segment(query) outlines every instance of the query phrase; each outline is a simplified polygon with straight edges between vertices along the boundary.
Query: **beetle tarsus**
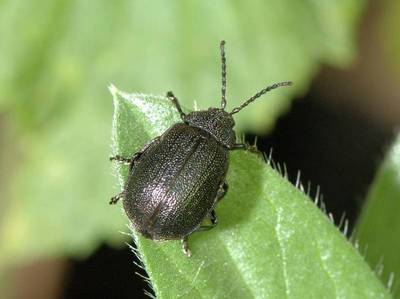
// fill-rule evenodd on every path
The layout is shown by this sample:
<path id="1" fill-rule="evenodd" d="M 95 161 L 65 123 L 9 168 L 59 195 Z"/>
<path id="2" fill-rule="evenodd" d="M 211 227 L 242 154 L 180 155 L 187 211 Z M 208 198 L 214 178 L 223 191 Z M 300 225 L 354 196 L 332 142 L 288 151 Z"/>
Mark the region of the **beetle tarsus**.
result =
<path id="1" fill-rule="evenodd" d="M 215 227 L 218 223 L 218 220 L 216 215 L 215 210 L 212 210 L 209 215 L 208 217 L 211 223 L 211 225 L 202 225 L 197 228 L 194 232 L 202 232 L 210 230 Z"/>
<path id="2" fill-rule="evenodd" d="M 117 195 L 112 197 L 110 201 L 109 202 L 110 205 L 116 204 L 122 197 L 122 193 L 121 193 Z"/>
<path id="3" fill-rule="evenodd" d="M 212 224 L 212 227 L 214 227 L 218 224 L 218 220 L 216 215 L 215 210 L 212 210 L 210 214 L 210 220 Z"/>
<path id="4" fill-rule="evenodd" d="M 185 237 L 181 240 L 182 244 L 182 248 L 184 253 L 187 257 L 191 257 L 192 254 L 189 248 L 188 239 L 188 237 Z"/>
<path id="5" fill-rule="evenodd" d="M 237 143 L 235 144 L 229 149 L 234 150 L 246 150 L 248 147 L 248 145 L 244 143 Z"/>
<path id="6" fill-rule="evenodd" d="M 131 163 L 131 159 L 129 158 L 125 158 L 119 155 L 115 155 L 115 156 L 109 158 L 111 162 L 112 161 L 115 161 L 129 165 Z"/>
<path id="7" fill-rule="evenodd" d="M 227 183 L 226 182 L 225 180 L 224 182 L 220 184 L 219 190 L 218 190 L 216 198 L 216 202 L 217 202 L 223 198 L 227 192 L 228 191 L 228 187 L 229 187 Z"/>
<path id="8" fill-rule="evenodd" d="M 247 143 L 236 143 L 229 149 L 232 150 L 244 150 L 249 151 L 255 153 L 259 153 L 258 149 L 257 148 L 256 144 L 251 145 Z"/>

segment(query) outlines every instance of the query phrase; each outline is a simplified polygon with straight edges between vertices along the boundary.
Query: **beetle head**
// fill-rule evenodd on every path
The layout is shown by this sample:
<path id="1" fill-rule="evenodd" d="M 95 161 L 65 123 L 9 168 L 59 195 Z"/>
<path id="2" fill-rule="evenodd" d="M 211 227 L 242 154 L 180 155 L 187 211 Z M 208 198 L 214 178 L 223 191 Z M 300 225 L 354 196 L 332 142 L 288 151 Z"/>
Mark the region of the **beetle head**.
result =
<path id="1" fill-rule="evenodd" d="M 230 112 L 225 112 L 226 102 L 226 68 L 225 45 L 225 41 L 221 41 L 220 45 L 222 68 L 221 66 L 222 82 L 222 86 L 221 90 L 222 94 L 221 103 L 221 108 L 209 108 L 208 110 L 200 111 L 196 111 L 184 116 L 184 121 L 189 125 L 200 128 L 206 131 L 216 138 L 220 143 L 229 148 L 233 147 L 235 143 L 235 133 L 233 129 L 235 123 L 234 122 L 232 115 L 239 112 L 245 107 L 266 93 L 282 86 L 289 86 L 293 83 L 289 81 L 274 84 L 263 89 L 245 101 L 239 106 L 235 108 Z"/>
<path id="2" fill-rule="evenodd" d="M 292 81 L 286 81 L 284 82 L 276 83 L 272 85 L 266 87 L 258 92 L 247 100 L 245 101 L 239 106 L 233 109 L 229 114 L 232 115 L 238 112 L 251 103 L 266 93 L 274 89 L 284 86 L 288 86 L 292 85 Z M 226 106 L 226 68 L 225 45 L 225 41 L 221 41 L 220 46 L 221 60 L 222 64 L 221 68 L 222 72 L 221 71 L 222 77 L 222 85 L 221 90 L 222 94 L 221 103 L 221 109 L 224 110 Z"/>
<path id="3" fill-rule="evenodd" d="M 200 128 L 206 131 L 216 138 L 220 143 L 229 148 L 235 144 L 235 133 L 233 129 L 235 124 L 233 118 L 231 114 L 222 109 L 218 108 L 209 108 L 208 110 L 198 111 L 193 112 L 188 114 L 184 117 L 184 121 L 188 124 L 192 126 Z"/>
<path id="4" fill-rule="evenodd" d="M 221 102 L 221 108 L 210 108 L 207 110 L 193 112 L 184 116 L 184 121 L 189 125 L 200 128 L 206 131 L 216 138 L 220 143 L 229 148 L 233 147 L 236 140 L 233 128 L 235 124 L 232 115 L 239 112 L 248 105 L 266 93 L 274 89 L 284 86 L 288 86 L 292 85 L 292 81 L 287 81 L 273 84 L 264 88 L 235 108 L 230 112 L 225 112 L 226 102 L 226 68 L 225 45 L 225 41 L 221 41 L 220 45 L 222 68 L 221 66 L 222 82 L 222 86 L 221 91 L 222 95 Z"/>

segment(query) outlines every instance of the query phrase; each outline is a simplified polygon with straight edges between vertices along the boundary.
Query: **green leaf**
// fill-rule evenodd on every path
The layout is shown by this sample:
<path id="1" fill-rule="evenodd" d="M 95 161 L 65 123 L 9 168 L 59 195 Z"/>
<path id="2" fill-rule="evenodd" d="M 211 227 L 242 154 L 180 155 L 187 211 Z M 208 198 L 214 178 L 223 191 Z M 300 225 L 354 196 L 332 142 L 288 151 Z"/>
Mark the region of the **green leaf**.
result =
<path id="1" fill-rule="evenodd" d="M 400 280 L 398 276 L 400 272 L 400 217 L 400 135 L 398 135 L 396 140 L 382 164 L 379 170 L 368 194 L 367 201 L 363 209 L 356 227 L 356 233 L 355 235 L 359 242 L 361 248 L 366 248 L 366 259 L 372 267 L 376 267 L 382 271 L 381 278 L 383 282 L 391 285 L 396 298 L 400 298 Z"/>
<path id="2" fill-rule="evenodd" d="M 260 132 L 272 127 L 277 117 L 287 110 L 293 95 L 304 93 L 322 63 L 340 66 L 348 64 L 355 55 L 355 36 L 364 1 L 251 1 L 198 1 L 78 1 L 60 0 L 6 1 L 0 3 L 0 110 L 8 122 L 1 129 L 17 132 L 11 141 L 15 150 L 3 160 L 10 161 L 1 171 L 7 175 L 9 186 L 0 221 L 0 264 L 19 263 L 38 257 L 70 255 L 79 256 L 90 254 L 102 241 L 121 245 L 123 238 L 117 231 L 125 229 L 121 212 L 108 206 L 109 197 L 116 192 L 110 173 L 109 151 L 111 105 L 106 87 L 111 81 L 130 89 L 163 94 L 171 88 L 187 107 L 192 107 L 195 100 L 200 108 L 218 104 L 220 96 L 220 72 L 219 41 L 224 38 L 227 42 L 228 76 L 228 107 L 231 108 L 266 85 L 280 80 L 294 80 L 295 86 L 257 102 L 238 116 L 237 130 L 247 128 Z"/>
<path id="3" fill-rule="evenodd" d="M 163 94 L 172 88 L 187 107 L 192 107 L 194 99 L 202 109 L 215 104 L 220 95 L 219 41 L 224 38 L 227 42 L 228 76 L 228 107 L 232 108 L 266 85 L 279 81 L 293 80 L 297 87 L 268 101 L 261 101 L 255 106 L 246 110 L 238 119 L 238 128 L 248 128 L 259 132 L 272 125 L 278 116 L 288 108 L 291 95 L 305 90 L 322 63 L 340 66 L 348 65 L 354 56 L 356 30 L 365 0 L 341 1 L 267 1 L 255 0 L 250 4 L 245 1 L 138 1 L 92 1 L 42 0 L 32 2 L 16 1 L 3 1 L 0 12 L 0 33 L 3 41 L 0 45 L 0 60 L 4 64 L 0 71 L 0 81 L 4 85 L 0 90 L 0 107 L 13 109 L 26 129 L 47 126 L 66 109 L 66 103 L 83 100 L 88 94 L 88 81 L 101 87 L 112 81 L 145 92 L 156 91 Z"/>
<path id="4" fill-rule="evenodd" d="M 202 233 L 196 233 L 190 237 L 189 241 L 193 256 L 189 259 L 182 253 L 180 241 L 172 241 L 158 243 L 145 239 L 132 232 L 158 298 L 347 298 L 390 298 L 389 294 L 359 254 L 332 223 L 313 203 L 307 196 L 292 185 L 255 154 L 243 152 L 232 152 L 229 172 L 227 179 L 230 187 L 227 195 L 215 209 L 220 221 L 216 229 Z M 166 98 L 135 94 L 127 94 L 112 87 L 115 109 L 113 128 L 114 139 L 114 154 L 119 154 L 129 157 L 145 143 L 158 135 L 178 120 L 179 116 Z M 117 166 L 122 185 L 126 178 L 126 166 Z"/>
<path id="5" fill-rule="evenodd" d="M 111 163 L 108 159 L 110 146 L 104 143 L 104 133 L 110 129 L 104 119 L 110 120 L 106 112 L 91 101 L 82 101 L 68 123 L 61 122 L 41 134 L 33 134 L 25 137 L 23 144 L 29 145 L 24 155 L 16 155 L 20 160 L 14 160 L 14 153 L 9 153 L 10 167 L 22 167 L 23 171 L 15 173 L 10 187 L 11 199 L 6 206 L 7 210 L 0 226 L 0 265 L 22 263 L 28 260 L 45 256 L 53 256 L 70 255 L 78 257 L 86 256 L 95 250 L 100 242 L 106 241 L 114 245 L 122 244 L 125 237 L 117 231 L 124 228 L 125 221 L 120 211 L 109 207 L 108 202 L 110 197 L 116 190 L 110 180 Z"/>

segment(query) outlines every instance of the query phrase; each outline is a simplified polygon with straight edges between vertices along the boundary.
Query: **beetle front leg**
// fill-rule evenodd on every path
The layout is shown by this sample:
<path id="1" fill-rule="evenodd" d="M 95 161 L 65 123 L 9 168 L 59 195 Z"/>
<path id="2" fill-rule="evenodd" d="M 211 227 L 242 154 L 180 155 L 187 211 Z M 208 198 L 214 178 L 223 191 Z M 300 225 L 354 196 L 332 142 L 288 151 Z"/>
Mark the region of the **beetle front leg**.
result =
<path id="1" fill-rule="evenodd" d="M 191 257 L 191 252 L 189 248 L 188 239 L 188 238 L 186 235 L 182 240 L 181 238 L 182 245 L 182 249 L 184 253 L 187 257 Z"/>
<path id="2" fill-rule="evenodd" d="M 252 145 L 251 145 L 247 143 L 236 143 L 228 149 L 233 150 L 244 150 L 249 151 L 255 153 L 259 153 L 258 149 L 257 148 L 256 144 Z"/>
<path id="3" fill-rule="evenodd" d="M 257 148 L 255 144 L 253 145 L 251 145 L 247 143 L 237 143 L 228 149 L 233 150 L 244 150 L 253 151 L 257 151 Z"/>
<path id="4" fill-rule="evenodd" d="M 183 121 L 186 115 L 182 110 L 178 100 L 175 96 L 172 91 L 168 91 L 166 96 L 170 99 L 176 108 L 180 115 L 182 119 Z"/>
<path id="5" fill-rule="evenodd" d="M 244 150 L 248 149 L 249 146 L 247 144 L 243 143 L 237 143 L 235 144 L 231 147 L 228 149 L 233 150 L 237 150 L 239 149 Z"/>

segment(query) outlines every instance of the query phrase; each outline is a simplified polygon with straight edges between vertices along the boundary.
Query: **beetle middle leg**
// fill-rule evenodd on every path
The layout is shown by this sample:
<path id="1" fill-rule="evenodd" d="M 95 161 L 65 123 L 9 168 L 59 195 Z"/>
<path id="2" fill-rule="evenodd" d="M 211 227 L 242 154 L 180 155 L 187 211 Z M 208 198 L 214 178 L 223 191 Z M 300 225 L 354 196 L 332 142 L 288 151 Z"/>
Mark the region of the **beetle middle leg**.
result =
<path id="1" fill-rule="evenodd" d="M 126 158 L 119 155 L 116 155 L 112 157 L 110 157 L 110 161 L 115 161 L 126 164 L 130 166 L 130 171 L 131 171 L 134 165 L 135 161 L 137 161 L 144 152 L 153 144 L 158 141 L 160 137 L 157 137 L 151 141 L 144 146 L 143 147 L 140 151 L 136 153 L 130 158 Z M 123 198 L 124 192 L 121 192 L 121 193 L 117 195 L 112 197 L 109 203 L 110 205 L 115 204 L 122 198 Z"/>
<path id="2" fill-rule="evenodd" d="M 130 165 L 130 169 L 132 169 L 132 167 L 135 161 L 139 159 L 139 158 L 147 148 L 150 144 L 147 144 L 143 149 L 136 153 L 130 158 L 126 158 L 119 155 L 118 155 L 111 157 L 110 156 L 110 161 L 116 161 L 120 163 L 122 163 L 126 165 Z"/>
<path id="3" fill-rule="evenodd" d="M 126 158 L 119 155 L 114 155 L 116 156 L 110 157 L 110 161 L 115 161 L 128 165 L 131 163 L 131 158 Z"/>
<path id="4" fill-rule="evenodd" d="M 137 152 L 130 158 L 126 158 L 119 155 L 116 155 L 112 157 L 110 157 L 110 161 L 115 161 L 126 164 L 126 165 L 130 165 L 130 169 L 131 171 L 134 165 L 134 162 L 138 160 L 143 153 L 152 145 L 159 140 L 160 137 L 156 137 L 148 143 L 146 144 Z"/>
<path id="5" fill-rule="evenodd" d="M 178 111 L 182 119 L 183 120 L 186 115 L 182 110 L 178 100 L 174 94 L 173 95 L 172 91 L 168 91 L 170 92 L 167 92 L 167 96 L 172 102 Z"/>
<path id="6" fill-rule="evenodd" d="M 112 197 L 109 202 L 110 205 L 115 204 L 122 198 L 123 198 L 123 192 L 121 192 L 121 193 L 117 195 Z"/>

